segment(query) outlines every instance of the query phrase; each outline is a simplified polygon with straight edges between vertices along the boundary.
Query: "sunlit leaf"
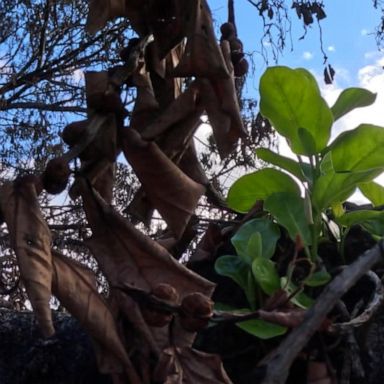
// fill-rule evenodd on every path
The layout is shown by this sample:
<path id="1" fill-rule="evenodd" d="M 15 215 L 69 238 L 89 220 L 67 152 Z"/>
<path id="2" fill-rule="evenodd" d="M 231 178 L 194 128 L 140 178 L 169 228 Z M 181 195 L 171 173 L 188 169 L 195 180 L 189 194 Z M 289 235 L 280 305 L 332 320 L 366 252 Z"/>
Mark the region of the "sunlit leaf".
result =
<path id="1" fill-rule="evenodd" d="M 366 229 L 370 232 L 380 237 L 384 235 L 384 212 L 380 211 L 366 210 L 359 210 L 357 211 L 349 212 L 338 218 L 337 221 L 338 223 L 347 227 L 358 224 L 362 225 Z"/>
<path id="2" fill-rule="evenodd" d="M 330 135 L 330 131 L 333 120 L 332 112 L 320 94 L 320 91 L 313 76 L 307 71 L 303 69 L 291 69 L 287 67 L 278 66 L 269 68 L 263 75 L 260 82 L 260 93 L 261 97 L 260 106 L 261 113 L 270 120 L 275 129 L 282 135 L 286 137 L 291 148 L 297 154 L 311 155 L 321 151 L 327 145 Z M 300 129 L 304 129 L 306 133 L 303 141 L 303 135 L 300 135 Z"/>
<path id="3" fill-rule="evenodd" d="M 305 173 L 303 172 L 302 167 L 309 168 L 311 165 L 304 163 L 301 165 L 296 161 L 290 158 L 278 154 L 267 148 L 257 148 L 256 151 L 257 156 L 262 160 L 269 163 L 279 167 L 287 171 L 302 181 L 306 181 Z"/>
<path id="4" fill-rule="evenodd" d="M 292 240 L 295 240 L 297 235 L 299 234 L 305 245 L 311 244 L 311 233 L 309 227 L 309 223 L 305 213 L 305 202 L 299 195 L 285 192 L 278 193 L 274 193 L 265 201 L 264 208 L 274 216 L 278 223 L 286 228 Z"/>
<path id="5" fill-rule="evenodd" d="M 381 185 L 373 181 L 365 183 L 363 183 L 359 184 L 358 187 L 362 193 L 375 207 L 378 206 L 384 205 L 384 187 Z"/>
<path id="6" fill-rule="evenodd" d="M 357 108 L 368 106 L 374 103 L 377 95 L 365 89 L 359 88 L 349 88 L 342 91 L 335 103 L 331 108 L 335 121 L 349 112 Z"/>
<path id="7" fill-rule="evenodd" d="M 264 200 L 273 193 L 280 192 L 289 192 L 299 194 L 300 190 L 297 184 L 291 177 L 284 173 L 275 169 L 267 168 L 243 176 L 236 181 L 231 187 L 228 193 L 227 201 L 230 208 L 240 212 L 247 212 L 255 204 L 257 200 Z"/>

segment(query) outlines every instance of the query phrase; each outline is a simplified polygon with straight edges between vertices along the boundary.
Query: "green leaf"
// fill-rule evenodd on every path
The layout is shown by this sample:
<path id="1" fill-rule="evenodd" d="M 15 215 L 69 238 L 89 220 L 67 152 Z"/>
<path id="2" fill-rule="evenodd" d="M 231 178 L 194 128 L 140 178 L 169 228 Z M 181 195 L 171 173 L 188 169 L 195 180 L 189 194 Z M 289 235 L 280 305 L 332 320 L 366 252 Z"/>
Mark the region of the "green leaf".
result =
<path id="1" fill-rule="evenodd" d="M 262 241 L 262 249 L 261 256 L 265 258 L 271 258 L 275 251 L 277 241 L 280 236 L 280 232 L 279 227 L 270 220 L 265 218 L 259 218 L 250 220 L 244 224 L 239 228 L 235 234 L 231 239 L 231 241 L 236 250 L 237 254 L 246 257 L 248 253 L 248 247 L 249 241 L 253 234 L 258 233 L 261 235 Z"/>
<path id="2" fill-rule="evenodd" d="M 259 319 L 253 319 L 242 322 L 236 324 L 237 326 L 248 333 L 261 339 L 268 339 L 285 334 L 288 328 L 282 326 L 267 322 L 263 320 Z"/>
<path id="3" fill-rule="evenodd" d="M 258 232 L 254 232 L 251 236 L 248 241 L 247 245 L 247 249 L 246 253 L 251 264 L 252 264 L 253 260 L 258 257 L 262 257 L 262 245 L 263 243 L 261 234 Z"/>
<path id="4" fill-rule="evenodd" d="M 276 153 L 266 148 L 260 148 L 256 149 L 256 153 L 259 158 L 264 161 L 279 167 L 287 171 L 296 177 L 303 182 L 307 181 L 306 180 L 305 174 L 310 173 L 309 169 L 311 165 L 304 163 L 302 167 L 309 168 L 303 171 L 299 163 L 294 160 Z"/>
<path id="5" fill-rule="evenodd" d="M 283 276 L 280 280 L 281 288 L 289 295 L 294 294 L 292 293 L 297 292 L 293 297 L 292 297 L 290 301 L 297 306 L 301 308 L 306 309 L 310 308 L 313 304 L 314 300 L 307 295 L 302 290 L 297 291 L 297 286 L 296 286 L 291 282 L 290 281 L 287 285 L 287 278 Z"/>
<path id="6" fill-rule="evenodd" d="M 271 260 L 261 257 L 257 257 L 259 258 L 255 258 L 252 264 L 252 269 L 253 275 L 256 281 L 261 288 L 266 294 L 271 295 L 279 289 L 280 289 L 280 279 L 275 267 L 275 264 Z"/>
<path id="7" fill-rule="evenodd" d="M 354 129 L 341 133 L 329 147 L 329 151 L 331 151 L 334 170 L 337 172 L 358 171 L 365 171 L 375 169 L 384 169 L 384 128 L 372 125 L 363 124 Z"/>
<path id="8" fill-rule="evenodd" d="M 327 152 L 321 161 L 320 166 L 320 170 L 321 174 L 325 174 L 329 173 L 334 172 L 334 170 L 332 158 L 332 154 L 331 152 Z"/>
<path id="9" fill-rule="evenodd" d="M 251 269 L 239 256 L 229 255 L 225 255 L 218 258 L 215 263 L 215 271 L 220 275 L 228 277 L 235 281 L 243 290 L 251 307 L 251 308 L 255 308 L 256 302 L 256 288 L 254 279 L 252 273 Z"/>
<path id="10" fill-rule="evenodd" d="M 240 177 L 231 187 L 228 193 L 227 202 L 229 207 L 239 212 L 248 212 L 258 200 L 264 200 L 273 193 L 278 192 L 283 192 L 300 193 L 299 187 L 293 179 L 287 174 L 272 168 L 266 168 Z"/>
<path id="11" fill-rule="evenodd" d="M 359 184 L 358 187 L 362 193 L 375 207 L 379 206 L 384 205 L 384 187 L 381 185 L 373 181 L 365 183 L 363 183 Z"/>
<path id="12" fill-rule="evenodd" d="M 274 193 L 265 201 L 264 208 L 274 216 L 278 223 L 286 228 L 292 240 L 295 241 L 297 235 L 299 234 L 305 245 L 311 245 L 311 234 L 308 221 L 305 212 L 305 202 L 299 195 L 285 192 L 281 192 L 279 193 Z"/>
<path id="13" fill-rule="evenodd" d="M 359 88 L 349 88 L 342 91 L 332 108 L 331 108 L 335 121 L 349 112 L 357 108 L 368 106 L 374 103 L 377 95 L 365 89 Z"/>
<path id="14" fill-rule="evenodd" d="M 328 153 L 325 154 L 324 158 L 331 152 L 332 161 L 334 170 L 320 176 L 315 182 L 312 193 L 312 202 L 320 211 L 334 204 L 341 202 L 348 198 L 354 191 L 359 183 L 371 181 L 383 172 L 384 168 L 384 128 L 372 125 L 363 124 L 353 130 L 342 133 L 336 139 L 327 149 Z"/>
<path id="15" fill-rule="evenodd" d="M 219 274 L 230 278 L 235 281 L 238 285 L 244 289 L 246 289 L 248 285 L 248 272 L 249 268 L 246 263 L 237 256 L 231 255 L 225 255 L 218 258 L 215 263 L 215 271 Z"/>
<path id="16" fill-rule="evenodd" d="M 334 172 L 330 172 L 324 175 L 321 175 L 315 182 L 312 193 L 312 204 L 320 211 L 336 204 L 344 202 L 347 198 L 353 194 L 356 188 L 359 183 L 369 181 L 378 176 L 381 172 L 381 170 L 372 170 L 368 171 L 338 173 Z"/>
<path id="17" fill-rule="evenodd" d="M 314 273 L 305 280 L 305 285 L 313 287 L 316 287 L 324 285 L 330 281 L 331 279 L 331 275 L 327 272 L 325 268 L 322 268 L 321 270 Z"/>
<path id="18" fill-rule="evenodd" d="M 380 237 L 384 236 L 384 212 L 380 211 L 366 210 L 360 210 L 358 211 L 349 212 L 338 218 L 337 221 L 338 223 L 347 227 L 358 224 L 362 225 L 365 229 L 371 233 Z"/>
<path id="19" fill-rule="evenodd" d="M 321 96 L 320 91 L 313 76 L 307 71 L 303 69 L 292 69 L 282 66 L 275 66 L 267 69 L 261 78 L 260 83 L 260 93 L 261 97 L 260 108 L 262 115 L 268 118 L 274 127 L 282 136 L 286 137 L 291 148 L 295 154 L 312 155 L 323 150 L 327 144 L 330 136 L 330 131 L 333 121 L 333 116 L 331 111 L 325 101 Z M 300 128 L 306 131 L 304 139 L 300 134 Z"/>
<path id="20" fill-rule="evenodd" d="M 316 147 L 316 143 L 315 139 L 312 135 L 307 129 L 300 127 L 298 130 L 298 138 L 300 141 L 305 153 L 308 154 L 314 154 L 318 152 Z"/>

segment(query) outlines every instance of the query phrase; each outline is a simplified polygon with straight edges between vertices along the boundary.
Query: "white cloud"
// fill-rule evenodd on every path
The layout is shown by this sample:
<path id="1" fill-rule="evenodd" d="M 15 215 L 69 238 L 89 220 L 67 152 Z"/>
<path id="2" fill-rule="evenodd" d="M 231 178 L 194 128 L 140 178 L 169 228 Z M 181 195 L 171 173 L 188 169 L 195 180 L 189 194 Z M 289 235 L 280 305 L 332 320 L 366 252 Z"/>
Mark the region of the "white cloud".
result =
<path id="1" fill-rule="evenodd" d="M 369 33 L 370 32 L 366 29 L 362 29 L 360 32 L 361 36 L 367 36 Z"/>
<path id="2" fill-rule="evenodd" d="M 314 57 L 313 53 L 309 52 L 310 51 L 306 51 L 302 54 L 302 58 L 305 60 L 310 60 Z"/>
<path id="3" fill-rule="evenodd" d="M 336 50 L 335 46 L 331 45 L 332 46 L 328 46 L 327 49 L 329 52 L 335 52 Z"/>

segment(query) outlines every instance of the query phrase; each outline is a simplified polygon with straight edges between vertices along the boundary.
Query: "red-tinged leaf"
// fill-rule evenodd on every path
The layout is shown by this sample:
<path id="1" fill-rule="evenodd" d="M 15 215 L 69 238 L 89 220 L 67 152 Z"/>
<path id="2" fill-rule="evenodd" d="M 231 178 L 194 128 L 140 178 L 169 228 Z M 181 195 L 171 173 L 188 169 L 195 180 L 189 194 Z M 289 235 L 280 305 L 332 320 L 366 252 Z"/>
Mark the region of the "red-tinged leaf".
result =
<path id="1" fill-rule="evenodd" d="M 42 189 L 39 187 L 40 179 L 29 176 L 16 179 L 13 183 L 7 182 L 0 188 L 0 208 L 9 231 L 12 247 L 15 251 L 19 266 L 21 278 L 25 287 L 40 328 L 44 336 L 48 337 L 54 334 L 54 330 L 49 302 L 51 297 L 52 271 L 51 236 L 48 226 L 43 217 L 37 198 Z"/>
<path id="2" fill-rule="evenodd" d="M 98 362 L 100 371 L 104 373 L 121 372 L 126 371 L 135 381 L 132 382 L 140 383 L 129 357 L 122 343 L 116 327 L 116 323 L 110 310 L 101 296 L 97 291 L 95 277 L 92 271 L 54 251 L 53 252 L 54 277 L 53 280 L 52 289 L 54 294 L 68 311 L 78 320 L 99 346 Z"/>
<path id="3" fill-rule="evenodd" d="M 124 136 L 122 145 L 125 156 L 137 175 L 144 189 L 148 199 L 159 212 L 177 238 L 181 236 L 201 196 L 206 191 L 203 186 L 195 182 L 183 173 L 159 148 L 155 143 L 142 140 L 138 134 L 134 130 L 127 129 Z"/>
<path id="4" fill-rule="evenodd" d="M 229 77 L 223 56 L 217 43 L 213 27 L 211 13 L 206 0 L 185 0 L 183 4 L 190 21 L 186 24 L 187 32 L 187 41 L 184 53 L 178 65 L 172 73 L 173 76 L 180 77 L 202 77 L 220 79 L 225 79 Z"/>
<path id="5" fill-rule="evenodd" d="M 154 373 L 154 378 L 156 382 L 161 382 L 165 384 L 228 384 L 232 383 L 225 371 L 219 356 L 198 351 L 191 348 L 166 348 L 163 352 Z"/>
<path id="6" fill-rule="evenodd" d="M 293 308 L 286 311 L 279 311 L 275 310 L 271 311 L 258 310 L 259 316 L 260 319 L 279 325 L 290 328 L 295 328 L 300 325 L 303 321 L 306 311 L 302 309 L 297 308 Z"/>

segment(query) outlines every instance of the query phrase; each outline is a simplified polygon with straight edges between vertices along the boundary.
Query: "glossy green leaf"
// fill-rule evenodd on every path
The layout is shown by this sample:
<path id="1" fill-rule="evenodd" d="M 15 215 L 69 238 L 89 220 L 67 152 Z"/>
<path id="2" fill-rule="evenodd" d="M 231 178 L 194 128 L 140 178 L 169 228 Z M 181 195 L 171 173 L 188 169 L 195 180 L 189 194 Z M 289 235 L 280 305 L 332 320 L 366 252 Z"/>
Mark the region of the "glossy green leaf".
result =
<path id="1" fill-rule="evenodd" d="M 362 193 L 375 207 L 384 205 L 384 187 L 381 185 L 373 181 L 365 183 L 363 183 L 359 184 L 358 187 Z"/>
<path id="2" fill-rule="evenodd" d="M 231 241 L 236 250 L 237 254 L 246 257 L 248 253 L 248 245 L 251 238 L 255 233 L 259 233 L 262 239 L 262 249 L 261 256 L 265 258 L 271 258 L 275 252 L 277 240 L 278 240 L 280 236 L 280 232 L 279 227 L 270 220 L 265 218 L 260 218 L 254 219 L 248 221 L 239 228 L 235 234 L 231 239 Z"/>
<path id="3" fill-rule="evenodd" d="M 307 180 L 304 174 L 309 173 L 309 169 L 303 171 L 301 165 L 296 161 L 290 158 L 281 155 L 276 153 L 269 149 L 265 148 L 260 148 L 256 150 L 257 157 L 262 160 L 269 163 L 279 167 L 287 171 L 296 177 L 303 182 Z M 310 168 L 310 164 L 303 164 L 303 167 Z"/>
<path id="4" fill-rule="evenodd" d="M 266 294 L 271 295 L 279 289 L 280 289 L 280 278 L 276 270 L 275 263 L 268 259 L 262 257 L 254 258 L 252 265 L 252 269 L 253 275 L 256 281 L 261 288 Z"/>
<path id="5" fill-rule="evenodd" d="M 332 158 L 332 154 L 331 152 L 327 152 L 321 161 L 320 166 L 320 170 L 321 174 L 326 174 L 332 172 L 334 172 L 334 170 Z"/>
<path id="6" fill-rule="evenodd" d="M 380 237 L 384 236 L 384 212 L 380 211 L 366 210 L 360 210 L 358 211 L 349 212 L 338 218 L 337 221 L 338 223 L 347 227 L 358 224 L 362 225 L 365 229 L 371 233 Z"/>
<path id="7" fill-rule="evenodd" d="M 253 319 L 242 322 L 236 324 L 237 326 L 248 333 L 261 339 L 268 339 L 285 334 L 288 328 L 258 319 Z"/>
<path id="8" fill-rule="evenodd" d="M 327 272 L 325 268 L 321 269 L 321 270 L 314 273 L 305 280 L 305 285 L 313 287 L 316 287 L 324 285 L 328 283 L 331 279 L 331 275 Z"/>
<path id="9" fill-rule="evenodd" d="M 312 204 L 320 211 L 339 203 L 343 202 L 354 193 L 358 184 L 364 182 L 372 180 L 380 174 L 382 170 L 377 170 L 339 173 L 333 172 L 320 176 L 315 182 L 312 193 Z"/>
<path id="10" fill-rule="evenodd" d="M 343 116 L 349 112 L 357 108 L 368 106 L 374 103 L 377 95 L 365 89 L 359 88 L 349 88 L 342 91 L 335 103 L 331 109 L 335 120 L 336 120 Z"/>
<path id="11" fill-rule="evenodd" d="M 264 200 L 273 193 L 278 192 L 283 192 L 300 193 L 299 187 L 293 179 L 287 174 L 272 168 L 267 168 L 242 176 L 232 185 L 228 193 L 227 202 L 229 207 L 239 212 L 248 212 L 258 200 Z"/>
<path id="12" fill-rule="evenodd" d="M 365 171 L 375 169 L 384 169 L 384 127 L 375 126 L 373 125 L 363 124 L 354 129 L 341 133 L 329 147 L 332 154 L 333 167 L 336 172 L 359 171 Z"/>
<path id="13" fill-rule="evenodd" d="M 262 257 L 262 252 L 263 248 L 262 246 L 263 242 L 261 234 L 258 232 L 254 232 L 251 236 L 248 241 L 247 246 L 247 250 L 246 252 L 250 262 L 251 264 L 256 257 Z"/>
<path id="14" fill-rule="evenodd" d="M 215 271 L 219 274 L 230 278 L 235 281 L 238 285 L 244 289 L 248 286 L 248 272 L 249 268 L 246 263 L 237 256 L 231 255 L 223 255 L 216 260 L 215 265 Z"/>
<path id="15" fill-rule="evenodd" d="M 254 279 L 252 273 L 251 269 L 239 256 L 229 255 L 225 255 L 218 258 L 215 263 L 215 271 L 220 275 L 228 277 L 235 281 L 243 290 L 252 309 L 256 307 L 256 287 Z"/>
<path id="16" fill-rule="evenodd" d="M 292 240 L 295 240 L 297 235 L 299 234 L 305 245 L 311 245 L 311 233 L 309 227 L 309 223 L 305 213 L 305 202 L 299 195 L 285 192 L 273 193 L 264 203 L 264 209 L 270 212 L 274 216 L 278 223 L 286 228 Z"/>
<path id="17" fill-rule="evenodd" d="M 282 66 L 275 66 L 267 69 L 261 78 L 259 87 L 261 99 L 260 104 L 260 110 L 263 115 L 269 119 L 274 127 L 282 136 L 286 137 L 293 152 L 305 155 L 312 155 L 323 150 L 327 144 L 330 136 L 330 131 L 333 121 L 333 116 L 331 111 L 325 101 L 321 96 L 320 91 L 313 76 L 307 71 L 303 69 L 292 69 Z M 300 133 L 300 129 L 305 129 L 305 138 Z"/>
<path id="18" fill-rule="evenodd" d="M 291 298 L 291 302 L 297 306 L 304 309 L 308 309 L 309 308 L 313 305 L 314 301 L 312 298 L 307 295 L 301 290 L 297 291 L 297 286 L 291 282 L 290 281 L 287 285 L 287 278 L 283 276 L 280 280 L 280 284 L 282 289 L 287 292 L 288 295 L 290 295 L 296 292 L 298 292 Z"/>
<path id="19" fill-rule="evenodd" d="M 384 169 L 384 151 L 382 150 L 384 146 L 384 128 L 371 125 L 361 125 L 355 129 L 342 133 L 338 137 L 328 148 L 331 153 L 334 171 L 323 174 L 316 180 L 313 190 L 312 197 L 313 204 L 320 210 L 324 209 L 336 203 L 342 202 L 352 194 L 359 183 L 372 181 L 376 177 L 381 174 Z"/>

